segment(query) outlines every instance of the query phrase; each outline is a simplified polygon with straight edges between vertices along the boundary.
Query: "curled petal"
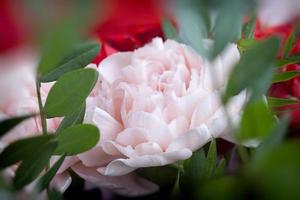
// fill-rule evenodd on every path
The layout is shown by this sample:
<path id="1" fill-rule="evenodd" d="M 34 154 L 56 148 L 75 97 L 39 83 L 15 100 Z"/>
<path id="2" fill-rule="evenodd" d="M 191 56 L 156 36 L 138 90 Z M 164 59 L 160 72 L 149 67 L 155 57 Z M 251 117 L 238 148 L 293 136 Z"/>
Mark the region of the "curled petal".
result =
<path id="1" fill-rule="evenodd" d="M 99 68 L 100 78 L 106 80 L 108 83 L 113 84 L 114 81 L 123 78 L 123 76 L 121 72 L 121 68 L 130 64 L 132 53 L 128 52 L 123 52 L 125 53 L 117 53 L 108 57 L 99 64 Z"/>
<path id="2" fill-rule="evenodd" d="M 166 151 L 169 152 L 180 151 L 180 149 L 189 149 L 192 151 L 194 151 L 198 149 L 208 142 L 211 138 L 210 132 L 206 126 L 207 125 L 202 125 L 198 128 L 197 129 L 193 129 L 183 134 L 170 143 Z"/>
<path id="3" fill-rule="evenodd" d="M 139 156 L 127 159 L 117 159 L 108 164 L 107 167 L 103 168 L 99 168 L 98 171 L 102 173 L 103 175 L 112 176 L 119 176 L 124 175 L 133 171 L 138 168 L 147 167 L 163 166 L 169 164 L 173 163 L 180 160 L 184 160 L 188 158 L 192 155 L 192 151 L 190 149 L 184 148 L 177 151 L 160 153 L 161 154 Z"/>
<path id="4" fill-rule="evenodd" d="M 104 152 L 101 146 L 100 145 L 93 148 L 86 152 L 82 153 L 76 156 L 82 161 L 82 163 L 85 165 L 89 167 L 101 166 L 106 164 L 110 162 L 115 159 L 117 158 Z"/>
<path id="5" fill-rule="evenodd" d="M 113 140 L 122 129 L 122 125 L 117 121 L 108 113 L 100 108 L 94 107 L 95 108 L 91 111 L 92 110 L 87 111 L 85 118 L 85 123 L 90 123 L 94 124 L 100 129 L 101 135 L 101 140 Z"/>

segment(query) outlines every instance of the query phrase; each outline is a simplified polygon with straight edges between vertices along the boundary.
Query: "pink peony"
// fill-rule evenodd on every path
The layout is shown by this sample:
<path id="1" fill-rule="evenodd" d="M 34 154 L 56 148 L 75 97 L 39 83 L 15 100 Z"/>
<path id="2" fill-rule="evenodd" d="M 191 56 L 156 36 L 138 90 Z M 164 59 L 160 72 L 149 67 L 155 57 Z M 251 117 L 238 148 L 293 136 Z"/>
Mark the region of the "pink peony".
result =
<path id="1" fill-rule="evenodd" d="M 0 121 L 12 117 L 34 113 L 38 113 L 38 104 L 35 86 L 35 67 L 37 63 L 37 58 L 31 50 L 25 49 L 18 49 L 20 50 L 1 56 L 0 57 Z M 102 180 L 101 185 L 113 189 L 117 192 L 124 195 L 126 194 L 135 196 L 141 194 L 146 194 L 158 190 L 157 186 L 146 180 L 138 177 L 133 174 L 129 174 L 121 177 L 114 177 L 104 176 L 100 174 L 95 170 L 84 168 L 81 167 L 80 160 L 75 156 L 66 157 L 66 158 L 55 177 L 52 181 L 51 185 L 62 192 L 67 189 L 71 182 L 71 178 L 67 171 L 70 166 L 80 175 L 87 179 L 94 180 L 92 179 Z M 8 144 L 16 140 L 36 135 L 41 134 L 42 130 L 41 124 L 39 116 L 26 120 L 14 128 L 8 133 L 0 139 L 0 151 Z M 54 133 L 62 120 L 58 118 L 47 119 L 48 132 Z M 42 84 L 41 90 L 42 100 L 45 102 L 48 93 L 53 83 L 48 83 L 46 84 Z M 4 176 L 9 179 L 13 177 L 18 165 L 14 165 L 4 170 Z M 51 161 L 51 166 L 59 157 L 54 155 Z M 31 184 L 26 188 L 30 191 L 33 185 Z M 103 155 L 101 159 L 106 159 Z"/>
<path id="2" fill-rule="evenodd" d="M 37 61 L 37 59 L 31 49 L 25 49 L 21 48 L 8 54 L 0 56 L 0 121 L 12 117 L 37 113 L 39 112 L 35 84 L 35 68 Z M 0 139 L 0 151 L 8 144 L 16 140 L 41 134 L 42 130 L 39 115 L 26 120 L 14 128 Z M 52 185 L 61 191 L 63 191 L 68 187 L 71 182 L 71 178 L 66 171 L 60 171 L 52 181 Z M 48 119 L 47 122 L 49 132 L 55 132 L 59 125 L 61 119 L 55 118 L 53 119 Z M 48 93 L 53 83 L 48 83 L 46 84 L 42 84 L 41 90 L 42 100 L 45 101 Z M 11 178 L 14 174 L 17 166 L 15 165 L 7 169 L 6 169 L 4 173 L 6 177 Z M 68 166 L 70 162 L 74 160 L 74 158 L 66 158 L 64 165 Z M 51 163 L 54 163 L 56 157 L 54 157 Z"/>
<path id="3" fill-rule="evenodd" d="M 129 196 L 135 196 L 153 192 L 158 188 L 148 183 L 147 187 L 140 186 L 140 191 L 136 188 L 131 188 L 130 183 L 124 184 L 123 179 L 117 177 L 135 176 L 134 170 L 138 168 L 167 165 L 182 160 L 188 159 L 194 151 L 200 148 L 213 138 L 223 138 L 230 141 L 235 141 L 230 130 L 224 108 L 220 103 L 220 94 L 224 89 L 230 72 L 235 63 L 239 60 L 239 52 L 236 45 L 230 44 L 214 62 L 209 62 L 197 54 L 194 50 L 187 46 L 171 40 L 163 42 L 161 38 L 155 38 L 151 43 L 132 52 L 117 53 L 108 57 L 101 62 L 98 69 L 100 76 L 99 81 L 92 94 L 87 100 L 87 110 L 84 123 L 91 123 L 97 126 L 101 132 L 101 139 L 95 148 L 77 156 L 81 162 L 73 166 L 73 170 L 86 180 L 99 186 L 114 187 L 120 193 Z M 242 92 L 233 98 L 227 108 L 231 120 L 236 123 L 240 117 L 242 108 L 246 100 L 246 92 Z M 112 186 L 106 182 L 109 177 L 115 178 L 116 182 Z M 212 80 L 211 74 L 215 75 Z"/>

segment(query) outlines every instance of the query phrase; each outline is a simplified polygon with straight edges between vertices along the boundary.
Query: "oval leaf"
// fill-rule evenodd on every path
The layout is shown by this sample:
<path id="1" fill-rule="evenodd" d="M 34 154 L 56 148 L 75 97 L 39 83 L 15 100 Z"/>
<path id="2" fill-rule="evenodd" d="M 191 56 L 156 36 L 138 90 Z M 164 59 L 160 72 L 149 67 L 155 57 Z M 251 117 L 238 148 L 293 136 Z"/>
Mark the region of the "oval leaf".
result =
<path id="1" fill-rule="evenodd" d="M 78 42 L 81 36 L 82 32 L 81 27 L 82 29 L 82 20 L 77 20 L 73 19 L 69 19 L 59 24 L 57 28 L 53 28 L 52 32 L 48 33 L 42 45 L 42 53 L 41 58 L 38 69 L 38 73 L 40 76 L 44 76 L 56 68 L 60 61 L 70 50 L 76 42 Z"/>
<path id="2" fill-rule="evenodd" d="M 48 193 L 48 200 L 64 200 L 63 195 L 58 191 L 51 189 L 53 190 L 49 190 Z"/>
<path id="3" fill-rule="evenodd" d="M 48 95 L 45 105 L 44 110 L 47 118 L 67 116 L 72 114 L 76 110 L 81 107 L 85 100 L 92 90 L 97 80 L 98 76 L 98 72 L 93 69 L 88 68 L 86 69 L 81 69 L 70 72 L 63 75 L 58 80 L 51 89 Z"/>
<path id="4" fill-rule="evenodd" d="M 252 93 L 251 101 L 256 98 L 260 98 L 262 94 L 266 92 L 269 87 L 272 78 L 273 66 L 279 45 L 279 41 L 278 38 L 271 38 L 266 40 L 259 43 L 253 45 L 242 54 L 239 62 L 234 68 L 231 73 L 227 86 L 223 101 L 224 100 L 225 104 L 232 96 L 236 95 L 246 88 L 250 89 Z"/>
<path id="5" fill-rule="evenodd" d="M 245 5 L 239 0 L 228 0 L 226 1 L 221 1 L 220 4 L 220 8 L 216 22 L 213 39 L 214 39 L 214 47 L 212 53 L 212 58 L 215 58 L 218 54 L 222 52 L 229 42 L 233 42 L 234 41 L 240 36 L 242 29 L 242 25 L 243 13 L 245 9 Z M 228 31 L 228 24 L 231 24 L 230 31 Z"/>
<path id="6" fill-rule="evenodd" d="M 0 137 L 2 136 L 13 128 L 24 120 L 33 116 L 35 115 L 24 115 L 26 116 L 21 116 L 8 119 L 4 120 L 0 122 Z"/>
<path id="7" fill-rule="evenodd" d="M 97 43 L 93 42 L 90 42 L 83 44 L 74 49 L 71 53 L 62 60 L 56 68 L 41 78 L 41 82 L 49 82 L 57 80 L 59 77 L 65 73 L 78 69 L 83 68 L 89 64 L 95 56 L 99 53 L 100 47 L 101 46 Z"/>
<path id="8" fill-rule="evenodd" d="M 237 135 L 239 139 L 243 140 L 254 139 L 263 139 L 268 136 L 271 132 L 275 125 L 275 119 L 273 114 L 269 109 L 267 104 L 264 99 L 260 99 L 262 100 L 253 101 L 247 104 L 244 111 L 240 124 L 238 135 Z"/>
<path id="9" fill-rule="evenodd" d="M 45 145 L 38 149 L 33 149 L 36 151 L 32 155 L 21 163 L 16 172 L 16 174 L 13 180 L 13 185 L 16 189 L 20 189 L 31 182 L 41 173 L 44 168 L 49 162 L 49 160 L 52 154 L 56 148 L 58 143 L 55 141 L 50 141 Z"/>
<path id="10" fill-rule="evenodd" d="M 31 156 L 36 153 L 37 149 L 49 142 L 51 140 L 55 138 L 54 135 L 40 135 L 42 136 L 32 137 L 28 138 L 19 140 L 12 143 L 4 149 L 2 153 L 0 155 L 0 169 L 2 169 L 15 163 L 21 160 L 23 160 Z"/>
<path id="11" fill-rule="evenodd" d="M 86 108 L 85 102 L 81 107 L 81 108 L 76 111 L 71 115 L 64 117 L 64 118 L 60 124 L 57 130 L 57 132 L 60 132 L 68 127 L 72 126 L 73 125 L 82 123 L 84 118 L 85 112 L 85 106 Z"/>
<path id="12" fill-rule="evenodd" d="M 53 178 L 56 174 L 58 170 L 62 164 L 65 158 L 65 153 L 64 155 L 60 157 L 60 159 L 56 162 L 55 163 L 39 180 L 38 184 L 37 182 L 38 190 L 39 191 L 41 191 L 48 187 L 49 184 Z"/>
<path id="13" fill-rule="evenodd" d="M 90 149 L 95 146 L 98 142 L 100 135 L 98 128 L 92 125 L 86 124 L 82 124 L 80 125 L 76 125 L 68 128 L 59 133 L 58 133 L 57 137 L 58 141 L 58 146 L 55 152 L 55 154 L 60 155 L 66 153 L 68 154 L 66 155 L 73 155 L 84 152 Z"/>

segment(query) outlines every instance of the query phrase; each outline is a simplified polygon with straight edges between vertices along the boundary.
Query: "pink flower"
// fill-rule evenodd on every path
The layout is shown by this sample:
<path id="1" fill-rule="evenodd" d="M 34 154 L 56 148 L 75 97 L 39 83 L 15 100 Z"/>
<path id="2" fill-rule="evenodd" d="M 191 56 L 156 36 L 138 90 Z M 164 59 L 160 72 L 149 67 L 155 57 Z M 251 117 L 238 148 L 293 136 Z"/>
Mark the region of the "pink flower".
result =
<path id="1" fill-rule="evenodd" d="M 35 86 L 35 68 L 37 60 L 36 58 L 30 49 L 20 49 L 0 57 L 0 121 L 12 117 L 34 113 L 38 113 L 38 104 Z M 126 175 L 121 177 L 114 177 L 104 176 L 91 169 L 82 168 L 79 158 L 75 156 L 66 157 L 66 158 L 53 180 L 52 179 L 51 185 L 63 192 L 67 189 L 71 182 L 71 178 L 66 170 L 71 166 L 78 174 L 87 179 L 94 180 L 102 179 L 101 185 L 104 186 L 115 189 L 115 191 L 121 194 L 135 195 L 140 194 L 146 194 L 153 191 L 157 190 L 157 186 L 146 180 L 138 177 L 133 174 Z M 0 151 L 7 145 L 16 140 L 36 135 L 41 134 L 42 130 L 41 124 L 39 116 L 26 120 L 14 128 L 8 133 L 0 139 Z M 48 131 L 54 133 L 62 120 L 58 118 L 47 119 Z M 45 102 L 48 93 L 53 83 L 48 83 L 46 84 L 42 84 L 41 90 L 42 100 Z M 13 165 L 4 171 L 4 176 L 9 179 L 13 177 L 17 168 L 17 165 Z M 52 166 L 59 157 L 57 156 L 53 156 L 50 162 Z M 34 185 L 30 184 L 26 189 L 30 191 Z"/>
<path id="2" fill-rule="evenodd" d="M 99 82 L 94 90 L 93 95 L 88 98 L 85 122 L 97 125 L 101 132 L 101 139 L 97 146 L 87 152 L 77 155 L 82 162 L 72 169 L 86 180 L 101 186 L 105 186 L 107 177 L 117 178 L 135 174 L 133 171 L 138 168 L 167 165 L 182 160 L 188 159 L 194 151 L 200 148 L 214 138 L 220 137 L 230 141 L 234 141 L 223 107 L 220 103 L 220 94 L 224 89 L 230 72 L 235 63 L 239 60 L 239 54 L 236 45 L 231 44 L 225 50 L 214 62 L 208 62 L 189 47 L 171 40 L 163 42 L 161 38 L 155 38 L 151 43 L 132 52 L 117 53 L 108 57 L 100 63 L 98 70 L 100 74 Z M 246 100 L 246 93 L 242 92 L 233 98 L 227 107 L 230 118 L 234 123 L 240 118 L 241 110 Z M 148 190 L 127 192 L 130 188 L 127 183 L 126 191 L 122 191 L 130 197 L 153 192 L 158 188 L 148 186 Z M 211 73 L 215 76 L 210 78 Z"/>
<path id="3" fill-rule="evenodd" d="M 31 49 L 25 49 L 21 48 L 8 54 L 0 56 L 0 120 L 2 120 L 18 116 L 31 114 L 39 112 L 35 84 L 35 68 L 37 59 Z M 42 130 L 39 115 L 26 120 L 14 128 L 0 139 L 0 151 L 7 145 L 16 140 L 41 134 Z M 52 185 L 61 191 L 65 190 L 71 182 L 71 178 L 66 171 L 60 171 L 52 181 Z M 61 119 L 57 118 L 47 119 L 48 131 L 51 133 L 55 132 L 59 125 Z M 48 83 L 46 84 L 42 84 L 41 90 L 42 100 L 45 101 L 48 93 L 53 83 Z M 4 173 L 6 177 L 11 178 L 16 171 L 17 165 L 11 167 L 6 169 Z M 64 165 L 68 165 L 75 158 L 66 158 Z M 54 157 L 51 163 L 54 163 Z M 30 190 L 30 186 L 26 189 Z"/>

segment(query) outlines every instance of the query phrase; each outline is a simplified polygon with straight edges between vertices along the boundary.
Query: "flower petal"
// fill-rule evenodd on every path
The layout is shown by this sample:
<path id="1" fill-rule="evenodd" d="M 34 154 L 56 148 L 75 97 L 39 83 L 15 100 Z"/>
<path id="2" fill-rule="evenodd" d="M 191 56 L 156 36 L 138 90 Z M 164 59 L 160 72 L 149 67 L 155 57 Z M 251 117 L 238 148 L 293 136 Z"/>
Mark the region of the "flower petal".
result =
<path id="1" fill-rule="evenodd" d="M 81 164 L 78 164 L 72 167 L 75 173 L 76 173 L 81 177 L 86 180 L 102 188 L 107 188 L 111 189 L 116 193 L 122 195 L 124 195 L 130 197 L 134 197 L 143 195 L 147 195 L 155 192 L 159 189 L 157 185 L 147 180 L 137 176 L 134 174 L 128 174 L 124 176 L 113 177 L 109 176 L 105 176 L 97 172 L 96 168 L 90 168 L 86 167 Z"/>
<path id="2" fill-rule="evenodd" d="M 129 145 L 133 147 L 134 147 L 139 144 L 145 142 L 147 142 L 147 133 L 145 129 L 141 128 L 128 128 L 119 133 L 115 141 L 122 145 L 126 146 Z"/>
<path id="3" fill-rule="evenodd" d="M 107 167 L 103 168 L 99 168 L 98 171 L 103 174 L 109 176 L 119 176 L 127 174 L 133 171 L 138 168 L 147 167 L 163 166 L 169 164 L 173 163 L 180 160 L 184 160 L 188 158 L 192 155 L 192 151 L 190 149 L 184 148 L 177 151 L 170 152 L 166 152 L 159 154 L 151 155 L 147 155 L 125 159 L 117 159 L 108 164 Z"/>
<path id="4" fill-rule="evenodd" d="M 58 190 L 62 193 L 68 188 L 72 181 L 72 179 L 70 175 L 66 172 L 67 173 L 58 174 L 54 177 L 50 184 L 51 187 L 53 187 Z"/>
<path id="5" fill-rule="evenodd" d="M 123 76 L 121 72 L 121 68 L 126 66 L 130 64 L 132 53 L 128 52 L 124 52 L 120 53 L 117 53 L 108 57 L 102 61 L 99 65 L 100 80 L 101 78 L 111 84 L 115 81 L 123 78 Z"/>
<path id="6" fill-rule="evenodd" d="M 166 152 L 171 152 L 178 151 L 185 148 L 189 149 L 192 151 L 194 151 L 198 149 L 208 142 L 211 138 L 210 132 L 206 126 L 207 125 L 201 125 L 199 128 L 190 130 L 186 133 L 183 134 L 174 140 L 170 144 L 167 149 Z"/>
<path id="7" fill-rule="evenodd" d="M 137 156 L 149 155 L 153 155 L 161 153 L 163 153 L 162 149 L 161 148 L 157 143 L 153 142 L 149 142 L 145 143 L 142 143 L 136 146 L 135 148 L 135 152 Z"/>
<path id="8" fill-rule="evenodd" d="M 108 163 L 117 158 L 117 157 L 110 155 L 104 152 L 101 146 L 96 146 L 88 151 L 80 154 L 76 156 L 82 161 L 82 163 L 88 167 L 102 166 Z"/>
<path id="9" fill-rule="evenodd" d="M 86 123 L 90 123 L 94 124 L 100 129 L 101 135 L 101 140 L 114 140 L 117 135 L 123 128 L 121 124 L 117 121 L 110 115 L 105 111 L 97 107 L 95 107 L 91 110 L 87 111 L 84 122 Z"/>
<path id="10" fill-rule="evenodd" d="M 216 92 L 210 94 L 201 100 L 197 106 L 192 116 L 191 123 L 190 127 L 191 129 L 199 127 L 202 124 L 209 119 L 218 108 L 220 105 L 219 98 Z"/>

